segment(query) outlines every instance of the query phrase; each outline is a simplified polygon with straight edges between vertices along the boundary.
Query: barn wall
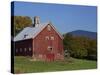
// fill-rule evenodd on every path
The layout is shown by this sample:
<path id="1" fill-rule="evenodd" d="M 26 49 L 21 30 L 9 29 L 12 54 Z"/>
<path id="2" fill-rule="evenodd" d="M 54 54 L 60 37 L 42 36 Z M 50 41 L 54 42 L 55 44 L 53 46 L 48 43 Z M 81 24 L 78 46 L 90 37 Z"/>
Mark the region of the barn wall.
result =
<path id="1" fill-rule="evenodd" d="M 63 55 L 63 44 L 62 40 L 52 27 L 51 26 L 51 30 L 49 32 L 47 28 L 48 27 L 44 28 L 34 40 L 34 52 L 35 56 L 39 56 L 39 58 L 45 59 L 46 58 L 46 54 L 50 54 L 50 53 L 54 54 L 55 58 L 54 56 L 54 59 L 63 59 L 64 58 Z M 53 50 L 52 51 L 48 51 L 48 46 L 52 46 Z M 51 37 L 54 37 L 54 40 L 51 40 Z M 46 39 L 46 36 L 50 37 L 48 38 L 50 39 Z"/>
<path id="2" fill-rule="evenodd" d="M 32 39 L 28 39 L 30 40 L 26 40 L 15 42 L 15 55 L 16 55 L 19 56 L 17 55 L 24 56 L 32 56 Z"/>

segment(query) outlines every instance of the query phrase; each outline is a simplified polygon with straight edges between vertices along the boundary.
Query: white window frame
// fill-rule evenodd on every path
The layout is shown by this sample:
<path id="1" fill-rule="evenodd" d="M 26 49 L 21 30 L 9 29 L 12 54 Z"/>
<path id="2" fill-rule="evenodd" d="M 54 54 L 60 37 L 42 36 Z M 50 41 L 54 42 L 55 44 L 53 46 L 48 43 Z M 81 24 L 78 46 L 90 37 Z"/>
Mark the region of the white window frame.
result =
<path id="1" fill-rule="evenodd" d="M 51 40 L 54 40 L 54 36 L 51 36 Z"/>
<path id="2" fill-rule="evenodd" d="M 45 39 L 48 40 L 49 40 L 49 36 L 46 36 Z"/>
<path id="3" fill-rule="evenodd" d="M 30 46 L 29 49 L 30 52 L 32 50 Z"/>
<path id="4" fill-rule="evenodd" d="M 51 31 L 51 26 L 49 24 L 47 27 L 48 32 L 49 31 Z"/>
<path id="5" fill-rule="evenodd" d="M 54 49 L 50 46 L 48 46 L 47 49 L 48 51 L 52 51 Z M 51 47 L 52 50 L 50 50 Z"/>

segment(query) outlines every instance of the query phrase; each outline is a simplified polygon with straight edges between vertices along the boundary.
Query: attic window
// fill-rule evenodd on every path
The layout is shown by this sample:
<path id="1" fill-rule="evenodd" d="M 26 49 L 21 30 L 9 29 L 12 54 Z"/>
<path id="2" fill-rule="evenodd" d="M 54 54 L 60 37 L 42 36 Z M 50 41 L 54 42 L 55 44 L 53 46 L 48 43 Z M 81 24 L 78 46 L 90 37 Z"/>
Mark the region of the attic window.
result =
<path id="1" fill-rule="evenodd" d="M 45 39 L 48 40 L 49 40 L 49 36 L 46 36 Z"/>
<path id="2" fill-rule="evenodd" d="M 51 30 L 51 26 L 49 25 L 48 24 L 47 30 L 50 31 Z"/>
<path id="3" fill-rule="evenodd" d="M 54 40 L 54 38 L 55 37 L 51 36 L 51 40 Z"/>

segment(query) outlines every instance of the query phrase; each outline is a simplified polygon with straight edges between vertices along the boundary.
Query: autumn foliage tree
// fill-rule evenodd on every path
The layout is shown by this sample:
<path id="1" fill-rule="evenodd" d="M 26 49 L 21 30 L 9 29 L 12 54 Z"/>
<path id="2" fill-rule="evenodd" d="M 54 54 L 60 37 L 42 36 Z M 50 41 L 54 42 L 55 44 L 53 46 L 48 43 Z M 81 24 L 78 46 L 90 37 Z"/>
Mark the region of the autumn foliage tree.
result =
<path id="1" fill-rule="evenodd" d="M 32 21 L 30 17 L 26 16 L 12 16 L 13 21 L 12 19 L 13 22 L 14 32 L 14 36 L 19 33 L 22 29 L 28 26 L 31 26 L 32 25 Z"/>

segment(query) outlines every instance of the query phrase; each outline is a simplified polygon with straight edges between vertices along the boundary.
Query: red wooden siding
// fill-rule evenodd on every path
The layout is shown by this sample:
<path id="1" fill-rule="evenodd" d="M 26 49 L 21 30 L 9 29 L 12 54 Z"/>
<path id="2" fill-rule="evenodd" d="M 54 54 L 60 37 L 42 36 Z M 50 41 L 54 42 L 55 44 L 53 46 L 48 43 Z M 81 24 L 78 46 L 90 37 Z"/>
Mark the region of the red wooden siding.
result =
<path id="1" fill-rule="evenodd" d="M 55 59 L 58 59 L 57 56 L 58 54 L 62 56 L 62 57 L 59 57 L 59 59 L 64 58 L 63 57 L 63 45 L 62 40 L 54 29 L 53 30 L 52 26 L 50 31 L 47 30 L 47 27 L 43 29 L 34 40 L 34 52 L 36 55 L 37 56 L 41 55 L 41 59 L 45 58 L 46 56 L 44 55 L 51 53 L 49 54 L 53 53 L 55 55 Z M 48 46 L 51 46 L 52 47 L 52 51 L 48 51 Z M 54 40 L 51 40 L 51 37 L 54 37 Z M 50 39 L 46 39 L 46 36 L 50 37 L 48 38 Z"/>
<path id="2" fill-rule="evenodd" d="M 32 40 L 30 38 L 29 40 L 25 40 L 16 42 L 15 45 L 15 55 L 26 56 L 32 56 Z"/>

